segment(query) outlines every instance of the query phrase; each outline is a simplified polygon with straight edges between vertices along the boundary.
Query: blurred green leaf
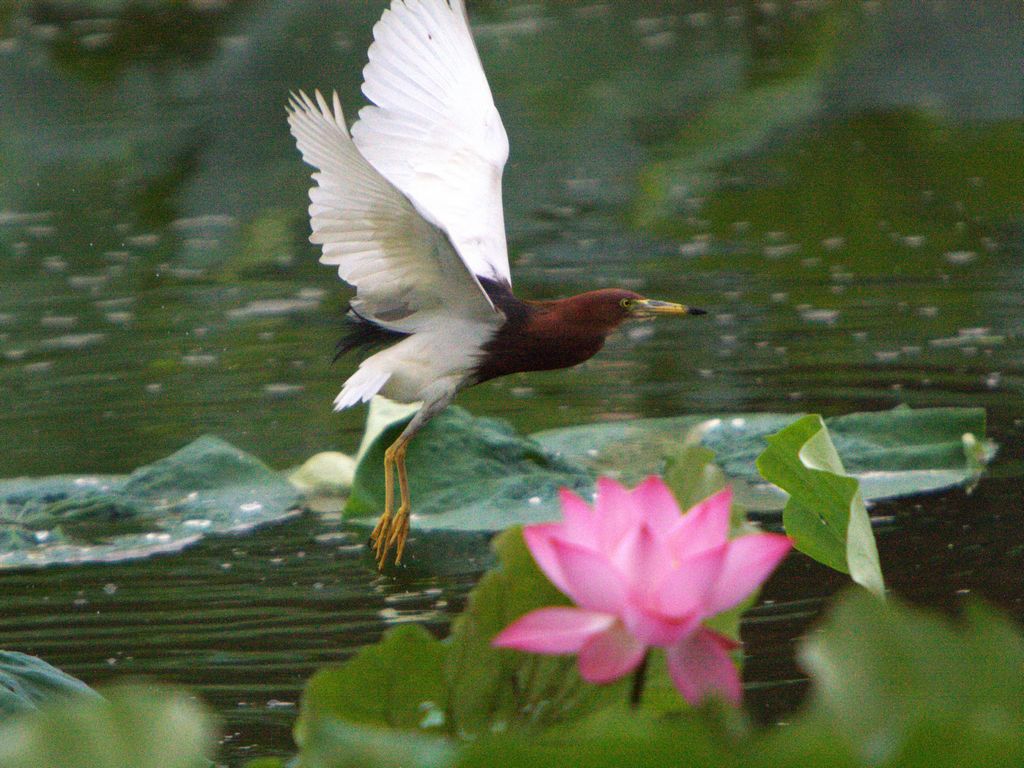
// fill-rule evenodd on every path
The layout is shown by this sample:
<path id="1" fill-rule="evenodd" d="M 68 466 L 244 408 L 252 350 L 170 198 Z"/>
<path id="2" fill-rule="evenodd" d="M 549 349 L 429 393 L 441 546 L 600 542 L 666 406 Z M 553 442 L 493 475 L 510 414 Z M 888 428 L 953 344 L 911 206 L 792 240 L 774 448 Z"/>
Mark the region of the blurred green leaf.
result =
<path id="1" fill-rule="evenodd" d="M 320 670 L 308 681 L 303 695 L 301 713 L 296 726 L 296 742 L 305 746 L 317 721 L 333 718 L 350 722 L 410 729 L 435 729 L 443 727 L 448 696 L 444 678 L 444 647 L 421 626 L 409 623 L 390 630 L 379 643 L 365 647 L 345 664 Z"/>
<path id="2" fill-rule="evenodd" d="M 4 768 L 208 768 L 216 741 L 212 717 L 191 696 L 181 691 L 154 685 L 116 686 L 104 691 L 104 698 L 77 698 L 51 703 L 34 712 L 25 713 L 6 720 L 0 727 L 0 765 Z"/>
<path id="3" fill-rule="evenodd" d="M 602 686 L 587 685 L 579 677 L 574 656 L 545 656 L 491 648 L 490 642 L 496 634 L 525 613 L 541 607 L 572 604 L 548 580 L 536 565 L 524 542 L 520 528 L 514 528 L 498 536 L 493 544 L 501 565 L 485 575 L 470 595 L 466 610 L 453 622 L 446 673 L 451 693 L 451 712 L 456 733 L 471 734 L 548 725 L 577 719 L 612 702 L 627 700 L 628 681 Z"/>
<path id="4" fill-rule="evenodd" d="M 810 720 L 806 715 L 788 719 L 786 725 L 762 730 L 736 751 L 742 756 L 742 768 L 869 768 L 865 764 L 856 759 L 845 740 L 838 738 L 833 724 Z"/>
<path id="5" fill-rule="evenodd" d="M 664 479 L 684 512 L 726 486 L 727 478 L 715 462 L 715 453 L 701 444 L 687 443 L 670 455 L 666 465 Z M 647 677 L 642 699 L 645 709 L 658 712 L 679 712 L 689 709 L 670 679 L 664 654 L 656 653 L 650 656 Z M 740 641 L 740 620 L 743 613 L 756 603 L 759 589 L 729 611 L 716 615 L 704 623 L 718 632 L 735 640 Z M 740 506 L 733 504 L 730 529 L 732 537 L 747 532 L 755 528 L 748 521 Z M 733 654 L 734 661 L 742 666 L 742 652 L 738 650 Z"/>
<path id="6" fill-rule="evenodd" d="M 669 456 L 663 477 L 684 512 L 699 502 L 724 488 L 728 480 L 715 462 L 715 455 L 713 451 L 701 445 L 685 445 Z"/>
<path id="7" fill-rule="evenodd" d="M 301 754 L 300 768 L 434 768 L 442 768 L 455 764 L 456 746 L 440 737 L 328 718 L 311 721 L 306 742 Z"/>
<path id="8" fill-rule="evenodd" d="M 77 696 L 96 699 L 101 698 L 86 684 L 36 657 L 14 651 L 0 651 L 0 721 L 15 713 L 35 710 L 40 706 L 56 699 Z"/>
<path id="9" fill-rule="evenodd" d="M 688 442 L 669 456 L 667 460 L 664 475 L 664 480 L 673 493 L 683 512 L 729 485 L 733 485 L 734 502 L 731 509 L 730 535 L 735 536 L 760 529 L 748 522 L 742 503 L 736 503 L 737 497 L 743 498 L 744 493 L 736 493 L 736 482 L 731 483 L 717 463 L 714 451 L 701 445 Z"/>
<path id="10" fill-rule="evenodd" d="M 848 593 L 834 608 L 822 627 L 802 641 L 799 658 L 815 682 L 809 706 L 809 721 L 841 738 L 865 765 L 934 766 L 1024 765 L 1024 642 L 1019 629 L 987 607 L 972 604 L 959 627 L 931 612 L 907 608 L 897 603 L 881 603 L 860 592 Z"/>
<path id="11" fill-rule="evenodd" d="M 288 767 L 283 759 L 274 757 L 264 757 L 249 761 L 245 764 L 244 768 L 288 768 Z"/>
<path id="12" fill-rule="evenodd" d="M 718 766 L 725 768 L 742 765 L 732 746 L 724 738 L 704 711 L 663 718 L 644 713 L 620 709 L 599 713 L 581 723 L 549 729 L 538 734 L 513 734 L 485 736 L 465 746 L 457 764 L 461 768 L 473 768 L 500 765 L 504 768 L 560 768 L 571 764 L 574 768 L 624 766 L 632 768 L 677 768 L 681 766 Z"/>
<path id="13" fill-rule="evenodd" d="M 508 532 L 499 543 L 502 566 L 484 579 L 446 644 L 409 630 L 389 636 L 378 653 L 364 655 L 351 667 L 352 681 L 367 680 L 367 687 L 395 705 L 393 694 L 403 686 L 400 672 L 421 664 L 432 669 L 430 688 L 436 684 L 437 660 L 421 655 L 421 643 L 444 648 L 445 679 L 451 692 L 446 735 L 425 733 L 412 715 L 396 718 L 397 729 L 344 720 L 349 697 L 366 698 L 367 692 L 336 686 L 321 692 L 341 698 L 333 705 L 303 714 L 301 767 L 306 768 L 388 767 L 402 765 L 531 768 L 550 766 L 715 766 L 721 768 L 942 768 L 1022 764 L 1024 752 L 1024 641 L 1018 629 L 986 607 L 971 606 L 961 627 L 928 612 L 879 601 L 859 590 L 843 594 L 821 628 L 802 641 L 800 655 L 813 683 L 809 703 L 784 726 L 752 730 L 740 712 L 709 707 L 682 710 L 660 707 L 657 695 L 636 711 L 626 706 L 626 685 L 584 687 L 598 696 L 581 695 L 570 659 L 545 659 L 489 648 L 491 633 L 526 610 L 561 599 L 534 569 L 517 530 Z M 367 663 L 392 665 L 382 679 L 379 670 L 359 670 Z M 530 659 L 554 663 L 536 668 Z M 417 691 L 407 704 L 423 699 Z"/>
<path id="14" fill-rule="evenodd" d="M 791 494 L 783 512 L 783 523 L 796 548 L 834 569 L 851 575 L 853 580 L 879 596 L 884 596 L 884 583 L 873 533 L 858 481 L 846 474 L 823 420 L 818 415 L 808 415 L 768 438 L 768 447 L 757 460 L 757 466 L 764 478 Z"/>
<path id="15" fill-rule="evenodd" d="M 574 656 L 550 657 L 491 648 L 491 639 L 518 617 L 539 607 L 570 604 L 538 569 L 524 543 L 519 527 L 500 534 L 494 542 L 500 565 L 486 574 L 470 594 L 465 611 L 454 620 L 450 636 L 444 641 L 435 640 L 422 627 L 410 625 L 393 629 L 379 644 L 367 647 L 343 665 L 319 671 L 307 684 L 296 729 L 296 741 L 305 748 L 321 721 L 343 720 L 353 723 L 467 736 L 495 731 L 530 729 L 578 719 L 615 701 L 626 702 L 628 681 L 608 686 L 588 686 L 579 677 Z"/>
<path id="16" fill-rule="evenodd" d="M 958 627 L 940 616 L 879 601 L 860 591 L 844 595 L 821 629 L 803 641 L 801 656 L 811 675 L 814 688 L 809 705 L 786 725 L 748 732 L 703 710 L 658 717 L 611 707 L 583 720 L 530 734 L 489 735 L 466 746 L 458 765 L 548 766 L 565 765 L 565 755 L 571 751 L 574 765 L 695 765 L 779 768 L 842 768 L 846 766 L 961 766 L 1018 765 L 1024 752 L 1024 645 L 1019 630 L 987 608 L 974 606 L 968 610 L 966 626 Z"/>

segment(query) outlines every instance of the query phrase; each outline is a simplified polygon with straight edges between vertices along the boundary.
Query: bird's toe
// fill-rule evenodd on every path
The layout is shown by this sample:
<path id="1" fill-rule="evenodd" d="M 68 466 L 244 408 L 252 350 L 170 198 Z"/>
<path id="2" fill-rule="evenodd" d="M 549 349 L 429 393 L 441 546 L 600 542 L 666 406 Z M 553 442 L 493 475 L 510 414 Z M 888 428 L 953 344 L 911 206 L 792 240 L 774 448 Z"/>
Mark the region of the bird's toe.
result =
<path id="1" fill-rule="evenodd" d="M 409 530 L 409 513 L 407 507 L 400 507 L 392 521 L 387 543 L 387 547 L 396 546 L 396 554 L 395 565 L 400 564 L 402 555 L 403 554 Z"/>
<path id="2" fill-rule="evenodd" d="M 378 566 L 382 568 L 390 546 L 389 539 L 392 526 L 391 512 L 385 511 L 381 516 L 370 536 L 370 545 L 374 551 L 375 558 L 378 562 Z"/>

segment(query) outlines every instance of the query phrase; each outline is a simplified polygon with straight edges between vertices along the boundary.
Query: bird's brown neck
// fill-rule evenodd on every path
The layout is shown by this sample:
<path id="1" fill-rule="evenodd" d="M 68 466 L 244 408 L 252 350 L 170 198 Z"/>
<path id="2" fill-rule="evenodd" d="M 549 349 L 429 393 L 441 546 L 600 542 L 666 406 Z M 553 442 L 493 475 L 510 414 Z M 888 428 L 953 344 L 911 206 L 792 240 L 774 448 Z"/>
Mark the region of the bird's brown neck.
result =
<path id="1" fill-rule="evenodd" d="M 475 376 L 476 383 L 517 372 L 549 370 L 570 367 L 589 359 L 601 349 L 607 337 L 624 319 L 621 313 L 602 310 L 608 303 L 601 290 L 554 301 L 523 301 L 514 296 L 506 286 L 500 292 L 489 288 L 488 292 L 495 304 L 506 316 L 506 321 L 486 346 Z"/>

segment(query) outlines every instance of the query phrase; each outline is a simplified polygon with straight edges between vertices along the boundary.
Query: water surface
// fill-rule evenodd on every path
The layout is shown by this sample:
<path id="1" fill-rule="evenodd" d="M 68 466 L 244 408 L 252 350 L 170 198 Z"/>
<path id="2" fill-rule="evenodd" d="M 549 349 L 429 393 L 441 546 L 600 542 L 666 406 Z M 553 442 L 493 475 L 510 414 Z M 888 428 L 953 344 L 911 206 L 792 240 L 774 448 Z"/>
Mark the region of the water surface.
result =
<path id="1" fill-rule="evenodd" d="M 745 410 L 838 413 L 896 406 L 984 405 L 1001 452 L 979 488 L 876 508 L 883 565 L 894 592 L 919 603 L 954 608 L 965 595 L 980 595 L 1024 618 L 1021 451 L 1024 440 L 1024 60 L 1024 28 L 1018 3 L 622 2 L 470 3 L 477 42 L 513 146 L 504 186 L 515 289 L 523 296 L 545 298 L 613 284 L 707 308 L 709 317 L 628 327 L 595 359 L 571 371 L 512 376 L 466 392 L 459 401 L 475 413 L 509 418 L 522 432 L 609 419 Z M 355 362 L 329 363 L 347 293 L 307 241 L 307 175 L 286 129 L 284 106 L 290 89 L 336 88 L 354 119 L 365 50 L 382 2 L 9 3 L 0 14 L 0 216 L 0 476 L 122 472 L 170 453 L 201 434 L 214 433 L 283 470 L 324 449 L 354 449 L 364 413 L 331 414 L 330 403 Z M 188 684 L 218 709 L 226 723 L 225 761 L 289 751 L 289 726 L 302 682 L 319 664 L 344 657 L 395 621 L 422 620 L 441 633 L 474 579 L 377 576 L 360 546 L 330 521 L 311 514 L 287 525 L 139 563 L 0 573 L 0 646 L 38 655 L 95 685 L 126 673 Z M 773 580 L 746 624 L 751 709 L 760 720 L 784 719 L 805 690 L 792 645 L 842 580 L 795 556 Z"/>

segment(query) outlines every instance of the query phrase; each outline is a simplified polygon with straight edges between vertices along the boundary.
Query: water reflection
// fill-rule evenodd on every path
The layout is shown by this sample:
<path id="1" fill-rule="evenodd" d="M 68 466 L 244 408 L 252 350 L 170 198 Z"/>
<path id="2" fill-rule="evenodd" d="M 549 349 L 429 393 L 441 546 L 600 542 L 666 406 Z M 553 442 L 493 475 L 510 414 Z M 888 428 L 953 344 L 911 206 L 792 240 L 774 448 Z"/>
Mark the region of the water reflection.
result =
<path id="1" fill-rule="evenodd" d="M 635 326 L 578 370 L 510 377 L 466 392 L 460 402 L 477 413 L 506 416 L 523 432 L 611 418 L 752 410 L 843 412 L 897 405 L 984 405 L 1002 451 L 992 474 L 1019 475 L 1024 391 L 1024 312 L 1020 300 L 1024 246 L 1024 87 L 1019 4 L 1010 0 L 975 2 L 615 2 L 470 2 L 479 48 L 513 146 L 504 189 L 513 271 L 521 295 L 545 298 L 616 283 L 710 309 L 703 324 Z M 368 36 L 384 2 L 8 3 L 0 13 L 0 426 L 5 440 L 0 475 L 124 471 L 170 453 L 202 433 L 214 433 L 284 469 L 326 448 L 354 449 L 363 414 L 331 415 L 330 404 L 353 361 L 329 365 L 345 294 L 307 241 L 307 176 L 285 127 L 283 104 L 292 88 L 337 87 L 345 104 L 356 104 Z M 284 528 L 134 565 L 3 575 L 0 644 L 39 654 L 93 682 L 136 671 L 194 685 L 226 714 L 234 757 L 285 750 L 297 687 L 312 668 L 377 637 L 385 623 L 426 617 L 438 630 L 462 600 L 468 581 L 379 581 L 367 567 L 361 544 L 311 518 Z M 966 588 L 1020 612 L 1019 484 L 994 478 L 968 499 L 956 494 L 880 511 L 897 521 L 880 539 L 889 582 L 922 603 L 951 605 Z M 791 654 L 792 640 L 837 585 L 810 563 L 790 563 L 749 622 L 750 679 L 773 683 L 751 695 L 761 718 L 780 717 L 801 693 Z"/>
<path id="2" fill-rule="evenodd" d="M 725 330 L 626 334 L 606 355 L 576 373 L 531 377 L 574 415 L 545 407 L 515 408 L 529 430 L 621 411 L 658 414 L 769 401 L 815 400 L 814 387 L 782 388 L 780 378 L 790 366 L 822 366 L 838 381 L 850 366 L 891 364 L 966 327 L 989 327 L 995 337 L 1020 327 L 1015 313 L 999 312 L 999 289 L 1018 278 L 1008 257 L 1019 245 L 1020 100 L 1014 101 L 1012 41 L 1012 4 L 985 3 L 962 15 L 922 4 L 765 4 L 753 9 L 712 4 L 673 12 L 655 3 L 491 8 L 476 13 L 479 42 L 515 148 L 506 183 L 512 258 L 522 292 L 543 296 L 615 282 L 713 307 Z M 3 353 L 5 378 L 20 391 L 5 427 L 20 437 L 5 462 L 6 473 L 125 469 L 126 458 L 156 458 L 210 428 L 280 465 L 293 463 L 313 446 L 354 439 L 360 416 L 329 417 L 304 404 L 328 399 L 346 372 L 326 365 L 342 296 L 305 241 L 304 176 L 281 124 L 280 100 L 290 87 L 335 84 L 354 101 L 367 31 L 378 9 L 364 3 L 323 8 L 318 4 L 202 4 L 179 12 L 117 5 L 92 12 L 44 5 L 10 17 L 1 63 L 5 143 L 16 151 L 5 178 L 0 235 L 6 249 Z M 278 402 L 263 429 L 245 416 L 269 380 L 292 384 L 299 368 L 306 388 L 302 403 Z M 962 70 L 956 89 L 920 65 L 922 53 L 969 37 L 979 45 L 941 63 Z M 473 409 L 499 413 L 511 389 L 530 385 L 521 377 L 468 396 Z M 55 389 L 65 390 L 59 411 L 104 438 L 76 441 L 52 427 Z M 110 410 L 147 411 L 133 436 L 103 423 Z M 674 383 L 672 397 L 644 396 L 655 376 Z M 154 385 L 173 398 L 159 413 L 151 407 Z M 27 385 L 24 374 L 48 374 L 46 390 Z M 902 63 L 891 71 L 876 64 L 887 49 Z M 596 389 L 587 384 L 603 371 L 614 374 Z M 993 365 L 971 378 L 993 383 Z M 54 328 L 55 318 L 76 318 L 69 328 Z M 44 337 L 32 325 L 68 332 Z"/>

